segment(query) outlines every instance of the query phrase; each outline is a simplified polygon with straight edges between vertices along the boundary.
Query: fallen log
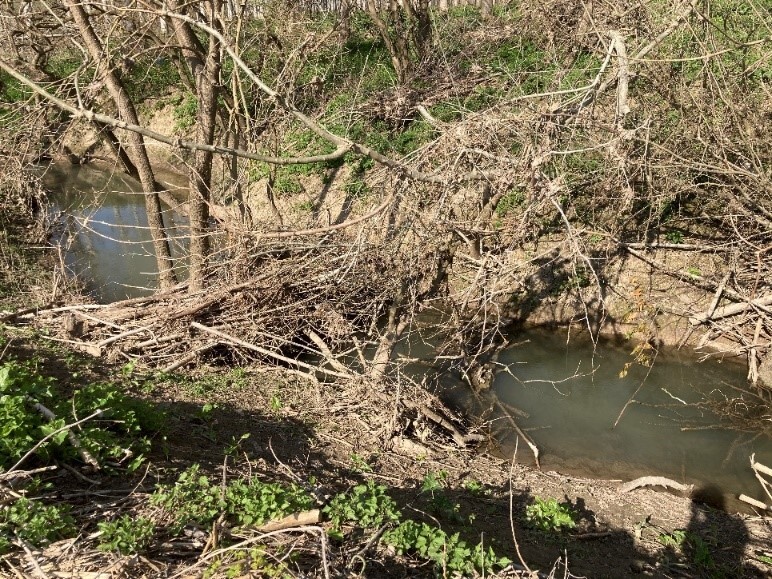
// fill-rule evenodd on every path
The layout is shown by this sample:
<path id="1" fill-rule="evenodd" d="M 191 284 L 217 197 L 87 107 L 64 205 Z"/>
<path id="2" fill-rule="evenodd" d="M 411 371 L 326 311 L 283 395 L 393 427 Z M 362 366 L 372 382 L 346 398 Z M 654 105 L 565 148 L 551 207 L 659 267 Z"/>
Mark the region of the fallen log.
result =
<path id="1" fill-rule="evenodd" d="M 695 485 L 685 485 L 668 478 L 659 476 L 644 476 L 624 484 L 619 487 L 620 492 L 624 492 L 625 493 L 646 486 L 661 486 L 667 488 L 671 488 L 683 492 L 691 492 Z"/>
<path id="2" fill-rule="evenodd" d="M 715 309 L 712 313 L 709 311 L 698 316 L 691 317 L 689 321 L 691 324 L 696 326 L 709 321 L 734 316 L 756 307 L 766 310 L 766 306 L 772 305 L 772 295 L 768 295 L 757 299 L 742 303 L 733 304 Z"/>

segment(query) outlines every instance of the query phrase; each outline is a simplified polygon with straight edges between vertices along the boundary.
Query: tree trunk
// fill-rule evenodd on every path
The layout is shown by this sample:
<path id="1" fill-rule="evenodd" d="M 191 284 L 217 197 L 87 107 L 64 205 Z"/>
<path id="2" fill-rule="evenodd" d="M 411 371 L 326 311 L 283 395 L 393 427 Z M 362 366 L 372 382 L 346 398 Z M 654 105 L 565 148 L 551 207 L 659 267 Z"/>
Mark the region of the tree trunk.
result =
<path id="1" fill-rule="evenodd" d="M 159 284 L 161 289 L 167 289 L 176 284 L 176 278 L 172 266 L 170 249 L 164 226 L 160 200 L 158 193 L 159 189 L 146 150 L 143 136 L 135 132 L 129 132 L 127 137 L 130 150 L 130 158 L 137 170 L 145 195 L 145 200 L 148 223 L 153 240 L 159 274 Z M 97 65 L 106 67 L 105 80 L 109 91 L 118 109 L 119 115 L 125 122 L 138 125 L 139 121 L 135 108 L 118 75 L 103 48 L 100 40 L 93 28 L 83 5 L 72 0 L 65 0 L 65 4 L 72 15 L 91 57 Z"/>
<path id="2" fill-rule="evenodd" d="M 199 143 L 213 144 L 214 140 L 217 108 L 217 84 L 219 80 L 220 64 L 220 47 L 215 38 L 210 35 L 206 58 L 202 58 L 203 48 L 190 27 L 187 23 L 177 20 L 174 25 L 176 37 L 183 50 L 184 59 L 188 64 L 196 84 L 196 95 L 198 104 L 196 133 L 196 138 Z M 189 169 L 189 208 L 190 242 L 189 291 L 193 292 L 202 290 L 204 285 L 209 247 L 208 224 L 213 155 L 210 151 L 197 150 Z M 217 26 L 215 14 L 218 7 L 216 2 L 206 2 L 204 6 L 208 13 L 208 19 L 211 26 Z M 174 12 L 178 10 L 177 3 L 173 1 L 169 5 Z"/>

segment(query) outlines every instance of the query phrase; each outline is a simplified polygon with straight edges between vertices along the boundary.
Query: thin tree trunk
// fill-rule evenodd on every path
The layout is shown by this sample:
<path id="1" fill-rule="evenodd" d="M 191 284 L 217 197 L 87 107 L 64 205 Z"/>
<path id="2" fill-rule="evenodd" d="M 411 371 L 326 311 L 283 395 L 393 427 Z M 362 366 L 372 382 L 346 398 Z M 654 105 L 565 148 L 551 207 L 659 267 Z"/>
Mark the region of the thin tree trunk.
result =
<path id="1" fill-rule="evenodd" d="M 188 24 L 181 21 L 175 21 L 175 33 L 196 84 L 196 95 L 198 103 L 196 137 L 199 143 L 213 144 L 214 140 L 217 108 L 217 87 L 220 69 L 220 47 L 213 36 L 209 36 L 209 43 L 205 61 L 202 60 L 203 48 Z M 193 292 L 203 290 L 209 249 L 208 223 L 213 154 L 208 151 L 197 150 L 189 169 L 189 206 L 190 242 L 189 291 Z M 211 25 L 216 26 L 215 12 L 218 8 L 217 2 L 205 2 Z M 174 12 L 179 9 L 176 2 L 172 1 L 169 5 Z"/>
<path id="2" fill-rule="evenodd" d="M 159 284 L 161 289 L 168 289 L 176 283 L 176 277 L 172 268 L 171 253 L 164 227 L 161 205 L 158 193 L 159 189 L 147 153 L 142 135 L 132 131 L 128 133 L 127 138 L 131 149 L 130 154 L 131 160 L 137 170 L 145 195 L 145 200 L 148 223 L 151 232 L 159 273 Z M 135 108 L 117 73 L 109 60 L 82 4 L 72 0 L 65 0 L 65 4 L 72 15 L 91 57 L 97 64 L 106 67 L 105 75 L 106 85 L 118 109 L 120 117 L 127 123 L 138 125 L 139 121 Z"/>

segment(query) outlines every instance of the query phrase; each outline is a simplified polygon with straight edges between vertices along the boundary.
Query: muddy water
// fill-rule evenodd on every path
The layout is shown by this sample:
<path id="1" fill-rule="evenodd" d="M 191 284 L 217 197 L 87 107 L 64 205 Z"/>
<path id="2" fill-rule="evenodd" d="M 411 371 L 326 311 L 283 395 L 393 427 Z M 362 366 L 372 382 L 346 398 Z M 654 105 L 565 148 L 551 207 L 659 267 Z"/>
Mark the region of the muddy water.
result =
<path id="1" fill-rule="evenodd" d="M 736 498 L 741 492 L 761 500 L 765 497 L 750 468 L 749 457 L 754 453 L 760 462 L 772 466 L 772 428 L 767 420 L 767 432 L 730 430 L 706 405 L 706 401 L 738 396 L 737 388 L 746 388 L 745 368 L 737 363 L 711 361 L 701 362 L 686 352 L 659 353 L 650 368 L 634 363 L 623 378 L 619 375 L 631 358 L 631 345 L 600 344 L 596 349 L 587 341 L 556 332 L 531 331 L 516 338 L 518 344 L 503 352 L 491 392 L 476 401 L 452 376 L 446 379 L 448 396 L 475 413 L 484 413 L 490 408 L 494 397 L 507 406 L 517 408 L 509 411 L 521 428 L 529 433 L 540 449 L 542 468 L 580 476 L 628 481 L 641 476 L 664 476 L 699 488 L 714 484 L 719 489 L 726 507 L 735 510 L 744 508 Z M 501 455 L 511 458 L 517 436 L 496 406 L 487 416 L 492 419 Z M 521 462 L 533 461 L 530 451 L 520 440 L 518 457 Z M 632 403 L 620 414 L 631 398 Z"/>
<path id="2" fill-rule="evenodd" d="M 86 165 L 55 165 L 45 168 L 44 183 L 51 192 L 50 199 L 58 225 L 54 240 L 62 249 L 64 261 L 71 274 L 79 278 L 93 297 L 103 303 L 147 295 L 153 292 L 157 286 L 157 267 L 146 216 L 144 196 L 139 183 L 121 173 L 102 170 Z M 164 220 L 171 242 L 178 278 L 183 279 L 186 274 L 184 260 L 179 259 L 185 252 L 187 231 L 186 218 L 173 210 L 168 204 L 163 204 Z M 159 180 L 180 182 L 171 175 L 159 175 Z"/>

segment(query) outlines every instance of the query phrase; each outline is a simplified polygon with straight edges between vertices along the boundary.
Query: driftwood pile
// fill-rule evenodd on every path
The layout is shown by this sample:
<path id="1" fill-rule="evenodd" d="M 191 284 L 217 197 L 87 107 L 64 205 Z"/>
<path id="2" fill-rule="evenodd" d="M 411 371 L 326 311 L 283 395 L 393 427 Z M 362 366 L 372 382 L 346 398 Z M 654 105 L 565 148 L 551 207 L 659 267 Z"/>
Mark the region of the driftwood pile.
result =
<path id="1" fill-rule="evenodd" d="M 280 248 L 264 243 L 245 258 L 243 254 L 222 262 L 213 278 L 218 282 L 203 292 L 191 294 L 183 284 L 171 290 L 105 305 L 93 304 L 66 305 L 4 314 L 0 319 L 4 323 L 31 323 L 54 331 L 53 340 L 64 342 L 84 352 L 113 361 L 127 360 L 164 371 L 172 371 L 208 358 L 228 363 L 259 361 L 288 366 L 305 371 L 318 370 L 333 376 L 345 375 L 339 370 L 325 366 L 325 360 L 340 368 L 332 357 L 352 336 L 375 328 L 375 321 L 390 291 L 380 259 L 366 244 L 338 243 L 329 237 L 323 244 L 318 241 L 312 245 L 282 243 Z M 310 355 L 323 360 L 319 367 L 299 360 Z"/>

